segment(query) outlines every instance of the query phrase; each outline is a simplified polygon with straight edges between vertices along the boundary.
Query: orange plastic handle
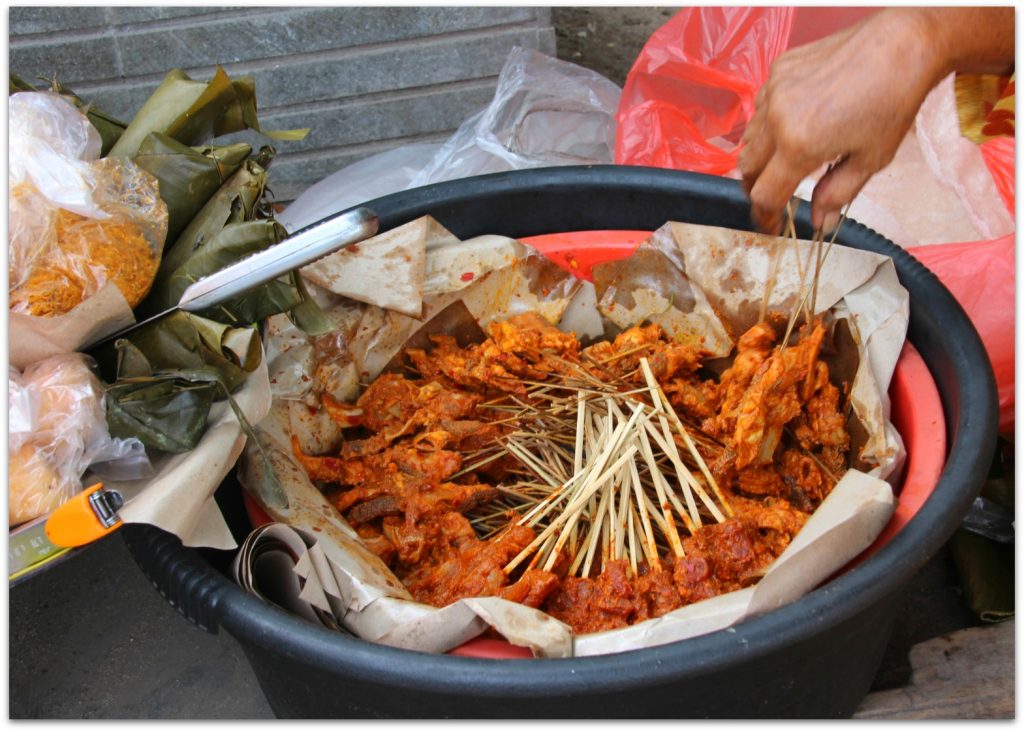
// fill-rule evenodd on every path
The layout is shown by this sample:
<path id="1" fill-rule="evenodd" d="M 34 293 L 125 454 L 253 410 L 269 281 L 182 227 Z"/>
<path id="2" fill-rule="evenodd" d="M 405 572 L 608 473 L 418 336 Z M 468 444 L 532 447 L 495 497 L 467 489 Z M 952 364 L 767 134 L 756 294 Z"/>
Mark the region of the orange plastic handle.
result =
<path id="1" fill-rule="evenodd" d="M 87 488 L 51 513 L 45 524 L 45 531 L 48 538 L 53 544 L 63 547 L 76 547 L 85 545 L 113 532 L 123 524 L 120 520 L 109 527 L 105 527 L 97 515 L 89 499 L 91 495 L 104 487 L 101 482 Z"/>

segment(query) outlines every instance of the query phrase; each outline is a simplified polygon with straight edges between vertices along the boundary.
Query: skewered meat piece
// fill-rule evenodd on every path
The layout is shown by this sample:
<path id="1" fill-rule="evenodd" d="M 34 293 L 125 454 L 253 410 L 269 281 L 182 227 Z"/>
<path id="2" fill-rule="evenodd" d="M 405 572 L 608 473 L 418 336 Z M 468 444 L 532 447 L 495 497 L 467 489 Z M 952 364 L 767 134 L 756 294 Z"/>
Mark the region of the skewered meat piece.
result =
<path id="1" fill-rule="evenodd" d="M 292 452 L 299 463 L 305 470 L 310 479 L 314 481 L 352 485 L 362 484 L 367 478 L 364 464 L 361 460 L 349 459 L 333 456 L 318 456 L 305 454 L 302 450 L 298 437 L 294 433 L 291 437 Z"/>
<path id="2" fill-rule="evenodd" d="M 719 397 L 719 385 L 710 379 L 702 381 L 692 376 L 687 378 L 678 377 L 664 383 L 663 390 L 675 410 L 698 422 L 711 418 L 715 415 L 715 404 Z"/>
<path id="3" fill-rule="evenodd" d="M 419 389 L 414 382 L 395 374 L 383 374 L 370 384 L 357 401 L 357 406 L 363 410 L 363 426 L 374 432 L 389 431 L 399 429 L 413 416 L 420 404 Z M 334 399 L 325 399 L 325 403 L 330 411 Z"/>
<path id="4" fill-rule="evenodd" d="M 544 611 L 571 626 L 578 633 L 598 632 L 628 626 L 636 611 L 634 604 L 635 590 L 628 574 L 628 562 L 623 559 L 606 562 L 603 570 L 596 578 L 567 576 L 542 607 Z"/>
<path id="5" fill-rule="evenodd" d="M 736 467 L 741 468 L 752 463 L 763 465 L 771 462 L 782 435 L 783 428 L 801 413 L 800 385 L 814 368 L 825 330 L 819 321 L 809 335 L 800 339 L 797 344 L 784 349 L 778 348 L 761 363 L 738 404 L 734 432 L 725 436 L 736 455 Z"/>
<path id="6" fill-rule="evenodd" d="M 614 378 L 631 378 L 634 382 L 643 383 L 643 375 L 637 372 L 641 358 L 647 357 L 653 374 L 660 383 L 678 377 L 689 379 L 699 369 L 704 358 L 708 357 L 708 352 L 697 346 L 666 341 L 663 329 L 655 322 L 644 325 L 631 327 L 618 334 L 613 341 L 602 341 L 595 343 L 582 351 L 583 357 L 591 371 L 598 376 L 610 376 Z"/>
<path id="7" fill-rule="evenodd" d="M 663 332 L 659 325 L 652 323 L 647 325 L 631 327 L 618 334 L 613 341 L 599 341 L 584 349 L 582 353 L 592 372 L 599 377 L 606 375 L 616 378 L 622 378 L 636 370 L 639 366 L 640 358 L 649 353 L 651 348 L 660 342 Z"/>
<path id="8" fill-rule="evenodd" d="M 635 581 L 636 612 L 632 621 L 638 622 L 657 617 L 682 606 L 682 599 L 675 583 L 672 571 L 664 569 L 649 571 L 638 576 Z"/>
<path id="9" fill-rule="evenodd" d="M 811 393 L 806 399 L 804 413 L 795 424 L 794 435 L 804 449 L 811 451 L 821 447 L 821 459 L 833 473 L 841 473 L 845 468 L 845 456 L 850 444 L 850 436 L 846 426 L 846 420 L 839 408 L 840 394 L 839 389 L 829 381 L 828 367 L 820 361 L 815 366 L 813 378 L 808 380 Z"/>
<path id="10" fill-rule="evenodd" d="M 380 558 L 385 564 L 389 564 L 393 561 L 397 554 L 396 548 L 391 541 L 387 539 L 380 527 L 367 523 L 357 525 L 355 529 L 366 547 Z"/>
<path id="11" fill-rule="evenodd" d="M 795 449 L 788 449 L 783 451 L 778 468 L 778 472 L 790 487 L 790 499 L 799 504 L 803 504 L 808 512 L 817 507 L 830 491 L 834 482 L 827 477 L 814 459 L 810 456 Z"/>
<path id="12" fill-rule="evenodd" d="M 454 338 L 444 335 L 430 336 L 436 347 L 428 353 L 421 349 L 408 349 L 407 353 L 414 366 L 426 377 L 444 377 L 459 385 L 480 389 L 494 389 L 525 396 L 526 390 L 521 379 L 536 380 L 563 369 L 558 359 L 576 360 L 579 352 L 579 341 L 570 333 L 563 333 L 535 313 L 525 313 L 506 320 L 491 323 L 488 328 L 490 337 L 481 344 L 459 349 Z"/>
<path id="13" fill-rule="evenodd" d="M 580 343 L 573 333 L 563 333 L 534 311 L 513 316 L 506 320 L 493 322 L 487 327 L 490 338 L 499 351 L 517 355 L 535 364 L 544 360 L 543 354 L 547 353 L 574 360 L 578 357 L 580 350 Z"/>
<path id="14" fill-rule="evenodd" d="M 703 429 L 710 434 L 720 436 L 731 434 L 734 430 L 739 407 L 751 382 L 771 353 L 776 339 L 775 330 L 766 322 L 759 322 L 746 331 L 737 341 L 737 353 L 732 364 L 722 375 L 719 382 L 719 395 L 721 402 L 715 405 L 718 412 L 716 416 L 704 422 Z"/>
<path id="15" fill-rule="evenodd" d="M 538 606 L 558 581 L 556 577 L 548 572 L 534 570 L 511 587 L 503 566 L 533 540 L 535 532 L 524 526 L 513 525 L 493 540 L 483 541 L 477 538 L 468 520 L 456 513 L 446 513 L 436 519 L 439 530 L 439 537 L 429 561 L 422 561 L 403 577 L 403 582 L 417 601 L 441 607 L 463 598 L 470 597 L 502 595 L 519 597 L 530 606 Z"/>

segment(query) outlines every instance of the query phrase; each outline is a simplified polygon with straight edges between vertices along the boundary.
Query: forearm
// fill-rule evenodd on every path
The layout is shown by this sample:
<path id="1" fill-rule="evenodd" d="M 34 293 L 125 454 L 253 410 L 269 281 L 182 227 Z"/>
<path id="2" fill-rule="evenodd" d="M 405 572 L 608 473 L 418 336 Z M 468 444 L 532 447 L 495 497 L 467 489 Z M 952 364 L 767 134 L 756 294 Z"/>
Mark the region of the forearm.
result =
<path id="1" fill-rule="evenodd" d="M 951 72 L 986 74 L 1009 74 L 1013 71 L 1015 51 L 1015 9 L 1011 7 L 923 7 L 919 8 L 895 8 L 884 10 L 879 14 L 891 14 L 915 25 L 928 41 L 928 48 L 932 55 L 936 83 Z"/>

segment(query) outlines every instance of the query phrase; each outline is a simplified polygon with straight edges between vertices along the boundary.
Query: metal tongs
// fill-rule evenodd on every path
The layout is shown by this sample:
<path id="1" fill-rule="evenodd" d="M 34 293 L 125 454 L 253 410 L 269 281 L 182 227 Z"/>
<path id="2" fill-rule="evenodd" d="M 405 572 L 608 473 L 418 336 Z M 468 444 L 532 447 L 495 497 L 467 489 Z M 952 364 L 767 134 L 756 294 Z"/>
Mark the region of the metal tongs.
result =
<path id="1" fill-rule="evenodd" d="M 195 282 L 187 287 L 175 306 L 108 335 L 87 346 L 91 349 L 115 340 L 176 311 L 201 312 L 229 300 L 295 269 L 305 266 L 342 248 L 376 235 L 380 220 L 371 210 L 361 207 L 321 221 L 299 230 L 280 243 L 245 258 Z"/>
<path id="2" fill-rule="evenodd" d="M 188 286 L 176 306 L 112 334 L 95 343 L 93 347 L 115 340 L 136 329 L 178 310 L 193 312 L 203 311 L 293 270 L 309 264 L 346 246 L 376 235 L 379 224 L 378 216 L 367 208 L 358 208 L 337 216 L 323 220 L 300 230 L 281 243 L 239 261 Z M 125 494 L 98 483 L 79 493 L 52 512 L 32 538 L 38 542 L 47 541 L 58 547 L 76 547 L 88 544 L 120 527 L 122 523 L 118 511 L 137 494 L 135 488 L 129 488 Z"/>

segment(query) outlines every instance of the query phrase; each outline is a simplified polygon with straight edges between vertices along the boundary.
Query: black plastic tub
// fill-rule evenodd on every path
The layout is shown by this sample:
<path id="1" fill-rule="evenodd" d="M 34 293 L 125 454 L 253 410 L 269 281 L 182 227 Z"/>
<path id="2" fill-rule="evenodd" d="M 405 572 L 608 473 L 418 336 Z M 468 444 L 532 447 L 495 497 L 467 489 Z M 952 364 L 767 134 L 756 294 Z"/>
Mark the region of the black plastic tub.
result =
<path id="1" fill-rule="evenodd" d="M 862 225 L 847 221 L 838 236 L 841 244 L 890 255 L 911 298 L 909 338 L 926 362 L 940 391 L 948 432 L 948 459 L 932 494 L 909 524 L 875 555 L 792 604 L 727 630 L 659 647 L 600 657 L 535 660 L 495 660 L 433 655 L 390 648 L 324 630 L 243 593 L 217 569 L 224 557 L 183 548 L 177 539 L 153 527 L 127 526 L 122 533 L 140 567 L 172 605 L 197 626 L 213 633 L 223 629 L 241 643 L 274 712 L 283 717 L 669 718 L 674 717 L 835 718 L 851 715 L 867 691 L 884 654 L 902 587 L 953 533 L 982 484 L 994 450 L 997 425 L 997 397 L 991 368 L 979 337 L 958 303 L 930 272 L 902 250 Z M 384 197 L 366 204 L 380 215 L 382 231 L 429 213 L 462 239 L 489 232 L 517 237 L 572 230 L 655 229 L 670 219 L 750 230 L 749 204 L 735 180 L 649 168 L 601 166 L 548 168 L 491 175 L 437 184 Z M 805 203 L 797 211 L 799 235 L 810 238 L 809 209 Z"/>

